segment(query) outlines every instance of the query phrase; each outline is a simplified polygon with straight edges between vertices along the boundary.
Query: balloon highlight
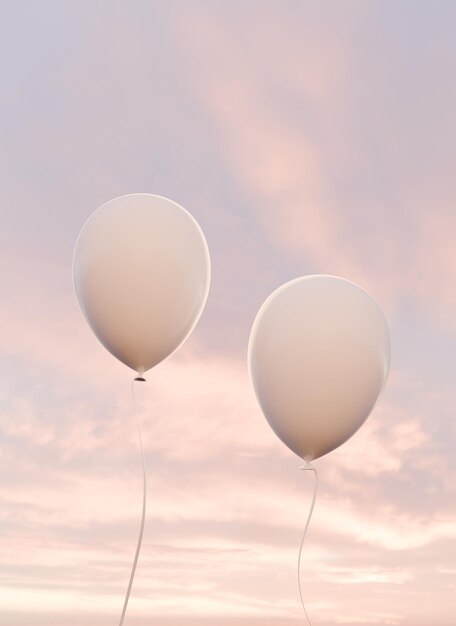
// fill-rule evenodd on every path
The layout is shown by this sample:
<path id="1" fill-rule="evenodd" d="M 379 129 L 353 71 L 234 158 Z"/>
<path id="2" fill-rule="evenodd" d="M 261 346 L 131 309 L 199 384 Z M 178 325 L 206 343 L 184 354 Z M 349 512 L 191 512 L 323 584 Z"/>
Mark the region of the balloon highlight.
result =
<path id="1" fill-rule="evenodd" d="M 81 232 L 74 251 L 73 274 L 75 292 L 82 314 L 101 343 L 118 359 L 141 375 L 171 355 L 187 338 L 195 326 L 202 312 L 208 295 L 210 280 L 210 257 L 204 234 L 195 219 L 182 207 L 169 199 L 150 194 L 130 194 L 113 199 L 102 206 L 88 219 Z"/>
<path id="2" fill-rule="evenodd" d="M 260 309 L 252 327 L 248 351 L 249 370 L 255 393 L 264 415 L 277 436 L 293 451 L 304 460 L 313 460 L 330 452 L 348 440 L 364 422 L 372 410 L 387 379 L 390 360 L 390 339 L 385 319 L 376 302 L 362 289 L 350 281 L 333 276 L 314 275 L 299 278 L 285 284 L 272 293 Z"/>

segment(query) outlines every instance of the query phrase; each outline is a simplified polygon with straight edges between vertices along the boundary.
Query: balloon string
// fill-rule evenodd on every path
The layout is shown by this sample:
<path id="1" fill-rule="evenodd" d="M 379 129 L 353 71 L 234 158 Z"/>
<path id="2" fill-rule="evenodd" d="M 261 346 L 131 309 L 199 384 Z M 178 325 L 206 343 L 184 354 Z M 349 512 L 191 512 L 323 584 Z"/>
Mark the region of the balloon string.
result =
<path id="1" fill-rule="evenodd" d="M 141 520 L 140 531 L 131 573 L 121 616 L 119 626 L 123 626 L 124 619 L 126 612 L 137 565 L 139 555 L 141 548 L 144 528 L 146 511 L 146 478 L 145 459 L 141 433 L 140 423 L 137 411 L 135 394 L 134 391 L 134 381 L 132 381 L 132 395 L 134 412 L 136 419 L 141 452 L 143 473 L 143 493 L 142 516 Z"/>
<path id="2" fill-rule="evenodd" d="M 312 626 L 306 610 L 303 598 L 301 583 L 300 569 L 302 552 L 304 543 L 307 533 L 312 516 L 316 500 L 318 488 L 318 473 L 315 467 L 311 463 L 307 461 L 304 466 L 300 468 L 304 470 L 313 471 L 315 479 L 313 496 L 311 505 L 304 530 L 301 541 L 298 558 L 298 585 L 301 603 L 309 626 Z"/>

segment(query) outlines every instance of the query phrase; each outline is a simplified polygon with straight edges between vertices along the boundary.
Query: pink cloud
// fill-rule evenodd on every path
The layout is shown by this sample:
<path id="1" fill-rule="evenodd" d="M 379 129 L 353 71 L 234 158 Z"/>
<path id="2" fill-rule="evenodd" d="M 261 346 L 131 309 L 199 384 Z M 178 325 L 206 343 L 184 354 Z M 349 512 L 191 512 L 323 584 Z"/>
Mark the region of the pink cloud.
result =
<path id="1" fill-rule="evenodd" d="M 187 12 L 179 23 L 179 34 L 189 71 L 198 89 L 200 100 L 210 116 L 220 140 L 226 164 L 248 196 L 263 231 L 287 258 L 301 263 L 303 271 L 340 274 L 365 286 L 392 316 L 401 307 L 404 297 L 411 298 L 426 312 L 451 329 L 455 318 L 456 255 L 451 237 L 456 228 L 456 214 L 450 210 L 451 200 L 437 170 L 418 180 L 405 169 L 400 189 L 387 207 L 375 197 L 353 198 L 354 204 L 341 210 L 342 199 L 333 197 L 334 180 L 354 181 L 363 169 L 363 140 L 350 107 L 355 89 L 351 57 L 355 53 L 346 31 L 333 32 L 328 24 L 316 39 L 310 29 L 304 36 L 290 17 L 269 7 L 252 35 L 249 20 L 237 25 L 235 46 L 232 31 L 226 28 L 221 17 L 213 12 Z M 303 112 L 309 112 L 309 122 L 298 127 L 277 100 L 268 96 L 278 82 L 283 95 L 295 100 Z M 402 152 L 393 129 L 379 109 L 378 150 Z M 347 31 L 356 30 L 359 16 L 355 11 L 347 20 Z M 269 46 L 272 33 L 285 44 L 280 48 Z M 366 237 L 363 218 L 372 227 Z M 362 219 L 348 219 L 354 210 Z M 311 123 L 311 119 L 317 121 L 318 137 Z M 266 63 L 267 73 L 258 70 Z"/>

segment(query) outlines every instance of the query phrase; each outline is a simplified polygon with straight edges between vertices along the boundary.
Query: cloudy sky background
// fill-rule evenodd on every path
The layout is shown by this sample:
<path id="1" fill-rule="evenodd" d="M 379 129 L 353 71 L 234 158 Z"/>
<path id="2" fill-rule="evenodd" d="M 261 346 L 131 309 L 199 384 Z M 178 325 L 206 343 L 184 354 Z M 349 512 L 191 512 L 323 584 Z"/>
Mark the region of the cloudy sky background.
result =
<path id="1" fill-rule="evenodd" d="M 30 1 L 1 3 L 0 33 L 2 92 L 0 103 L 1 226 L 0 369 L 0 620 L 1 626 L 105 626 L 118 622 L 137 537 L 141 504 L 141 467 L 131 410 L 130 373 L 98 344 L 80 315 L 72 290 L 71 266 L 74 243 L 85 220 L 99 205 L 120 194 L 145 191 L 170 197 L 189 209 L 204 228 L 211 251 L 213 276 L 208 305 L 192 337 L 177 354 L 151 372 L 138 394 L 148 467 L 148 519 L 126 625 L 294 626 L 303 622 L 296 582 L 297 551 L 312 492 L 311 476 L 298 471 L 300 461 L 273 436 L 255 402 L 246 371 L 246 347 L 252 321 L 264 298 L 281 283 L 307 273 L 334 273 L 355 281 L 369 291 L 385 311 L 392 335 L 392 368 L 386 391 L 368 422 L 348 444 L 318 462 L 321 489 L 303 560 L 304 593 L 311 620 L 320 625 L 454 626 L 456 575 L 455 384 L 456 359 L 455 144 L 456 4 L 443 1 L 246 2 Z"/>

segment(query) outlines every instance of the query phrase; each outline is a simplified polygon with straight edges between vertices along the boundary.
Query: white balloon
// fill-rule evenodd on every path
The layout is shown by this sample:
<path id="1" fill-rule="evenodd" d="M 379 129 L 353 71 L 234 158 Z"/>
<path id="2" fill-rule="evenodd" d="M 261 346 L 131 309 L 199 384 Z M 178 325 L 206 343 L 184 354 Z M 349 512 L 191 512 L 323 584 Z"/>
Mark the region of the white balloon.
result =
<path id="1" fill-rule="evenodd" d="M 277 436 L 293 451 L 302 458 L 310 461 L 326 454 L 339 446 L 354 434 L 370 414 L 387 379 L 390 360 L 390 340 L 386 321 L 378 305 L 363 289 L 351 282 L 334 276 L 314 275 L 299 278 L 283 285 L 270 295 L 258 312 L 251 331 L 248 353 L 249 370 L 255 392 L 263 413 Z"/>
<path id="2" fill-rule="evenodd" d="M 78 239 L 74 252 L 73 277 L 76 296 L 85 319 L 103 345 L 124 364 L 141 374 L 165 359 L 183 343 L 195 326 L 202 312 L 208 295 L 210 280 L 210 260 L 208 248 L 203 232 L 194 218 L 178 204 L 168 199 L 150 194 L 130 194 L 113 199 L 96 210 L 85 224 Z"/>

